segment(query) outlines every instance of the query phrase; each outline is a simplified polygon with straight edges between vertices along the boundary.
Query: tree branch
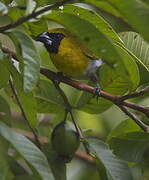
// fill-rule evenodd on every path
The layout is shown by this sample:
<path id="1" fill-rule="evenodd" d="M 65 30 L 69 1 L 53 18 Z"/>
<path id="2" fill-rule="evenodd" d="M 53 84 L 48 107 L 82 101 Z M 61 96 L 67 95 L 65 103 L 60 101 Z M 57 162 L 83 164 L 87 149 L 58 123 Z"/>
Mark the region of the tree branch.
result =
<path id="1" fill-rule="evenodd" d="M 143 95 L 147 93 L 149 93 L 149 86 L 145 87 L 146 88 L 139 90 L 141 91 L 137 91 L 133 93 L 126 95 L 120 97 L 120 100 L 123 101 L 127 99 L 129 99 L 137 97 Z"/>
<path id="2" fill-rule="evenodd" d="M 91 86 L 87 84 L 79 82 L 76 81 L 63 76 L 58 76 L 57 73 L 55 73 L 51 71 L 50 70 L 45 68 L 41 68 L 40 70 L 41 74 L 45 75 L 47 78 L 51 79 L 55 79 L 59 81 L 60 82 L 62 82 L 71 86 L 77 89 L 89 92 L 90 93 L 94 93 L 94 87 Z M 101 91 L 100 94 L 100 96 L 112 102 L 118 106 L 118 105 L 122 105 L 130 108 L 141 112 L 145 114 L 148 118 L 149 116 L 149 109 L 148 107 L 144 107 L 128 101 L 121 101 L 120 96 L 111 94 L 103 91 Z"/>
<path id="3" fill-rule="evenodd" d="M 134 103 L 124 100 L 123 101 L 123 97 L 126 99 L 126 97 L 131 97 L 131 98 L 140 96 L 148 92 L 148 87 L 138 92 L 135 92 L 131 94 L 127 95 L 124 96 L 115 95 L 102 91 L 100 92 L 100 96 L 110 101 L 119 107 L 122 111 L 134 120 L 135 120 L 137 124 L 143 129 L 146 131 L 145 129 L 147 129 L 149 128 L 145 125 L 141 123 L 137 123 L 138 122 L 139 122 L 138 118 L 134 117 L 134 114 L 130 113 L 127 109 L 126 107 L 136 110 L 144 114 L 149 118 L 149 107 L 144 107 Z M 40 69 L 40 73 L 47 77 L 49 79 L 53 81 L 57 80 L 58 82 L 62 82 L 71 86 L 79 90 L 81 90 L 94 94 L 94 87 L 90 86 L 90 85 L 73 80 L 68 78 L 64 76 L 60 76 L 56 73 L 51 71 L 51 70 L 44 68 L 41 67 Z M 7 48 L 2 47 L 3 52 L 11 54 L 11 55 L 15 60 L 19 61 L 15 52 L 12 51 Z M 148 130 L 147 131 L 148 133 Z"/>
<path id="4" fill-rule="evenodd" d="M 123 112 L 134 120 L 145 132 L 149 132 L 149 127 L 146 125 L 137 117 L 132 113 L 128 111 L 126 107 L 123 106 L 126 106 L 135 110 L 137 110 L 147 115 L 148 117 L 149 113 L 149 109 L 127 101 L 123 101 L 119 100 L 119 96 L 110 94 L 106 92 L 102 91 L 100 92 L 100 96 L 112 102 L 120 108 Z M 40 72 L 48 78 L 51 79 L 56 79 L 61 82 L 65 83 L 72 86 L 72 87 L 76 88 L 80 90 L 86 91 L 94 94 L 94 87 L 92 87 L 84 83 L 81 83 L 63 76 L 59 76 L 55 73 L 47 69 L 41 67 Z"/>
<path id="5" fill-rule="evenodd" d="M 2 33 L 12 28 L 14 28 L 26 22 L 31 19 L 35 18 L 39 15 L 45 12 L 58 7 L 74 1 L 75 0 L 62 0 L 64 1 L 59 1 L 54 4 L 48 6 L 37 11 L 33 11 L 30 15 L 29 13 L 28 15 L 21 18 L 16 21 L 9 24 L 5 25 L 1 27 L 0 28 L 0 33 Z"/>
<path id="6" fill-rule="evenodd" d="M 121 104 L 134 110 L 140 111 L 140 112 L 145 114 L 148 119 L 149 117 L 149 107 L 145 107 L 131 102 L 127 101 L 123 101 L 121 102 L 116 104 Z M 119 101 L 119 99 L 117 100 Z M 120 100 L 121 101 L 121 98 Z"/>
<path id="7" fill-rule="evenodd" d="M 135 123 L 139 125 L 143 131 L 148 132 L 149 132 L 149 126 L 148 126 L 141 121 L 136 115 L 129 111 L 126 107 L 123 106 L 119 106 L 120 109 L 127 115 L 132 119 L 136 122 Z"/>

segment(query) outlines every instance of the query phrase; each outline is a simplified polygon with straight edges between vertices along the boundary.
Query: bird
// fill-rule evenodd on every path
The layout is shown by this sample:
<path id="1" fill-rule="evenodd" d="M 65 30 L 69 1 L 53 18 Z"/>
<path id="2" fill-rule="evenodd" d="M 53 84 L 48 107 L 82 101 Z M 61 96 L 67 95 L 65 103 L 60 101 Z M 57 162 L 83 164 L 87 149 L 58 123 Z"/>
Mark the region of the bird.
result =
<path id="1" fill-rule="evenodd" d="M 47 31 L 41 33 L 35 37 L 35 40 L 40 42 L 43 43 L 50 55 L 50 57 L 57 70 L 66 76 L 71 78 L 80 79 L 90 79 L 95 85 L 94 91 L 95 95 L 100 95 L 100 91 L 101 91 L 99 83 L 99 78 L 97 74 L 97 71 L 102 64 L 104 64 L 102 59 L 97 56 L 87 48 L 83 42 L 75 35 L 71 32 L 67 30 L 64 28 L 54 28 L 56 29 L 51 29 Z"/>

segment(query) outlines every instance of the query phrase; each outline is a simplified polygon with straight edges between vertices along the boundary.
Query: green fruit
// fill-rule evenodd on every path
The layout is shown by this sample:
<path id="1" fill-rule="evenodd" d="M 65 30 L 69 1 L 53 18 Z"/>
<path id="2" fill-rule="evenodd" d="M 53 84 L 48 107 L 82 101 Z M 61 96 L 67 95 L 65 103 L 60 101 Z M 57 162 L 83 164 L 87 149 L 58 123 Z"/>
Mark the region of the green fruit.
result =
<path id="1" fill-rule="evenodd" d="M 66 158 L 72 158 L 73 154 L 75 153 L 79 146 L 80 142 L 78 133 L 71 128 L 70 128 L 68 124 L 64 122 L 61 122 L 55 127 L 52 133 L 51 140 L 53 147 L 53 148 L 57 153 L 60 156 Z"/>

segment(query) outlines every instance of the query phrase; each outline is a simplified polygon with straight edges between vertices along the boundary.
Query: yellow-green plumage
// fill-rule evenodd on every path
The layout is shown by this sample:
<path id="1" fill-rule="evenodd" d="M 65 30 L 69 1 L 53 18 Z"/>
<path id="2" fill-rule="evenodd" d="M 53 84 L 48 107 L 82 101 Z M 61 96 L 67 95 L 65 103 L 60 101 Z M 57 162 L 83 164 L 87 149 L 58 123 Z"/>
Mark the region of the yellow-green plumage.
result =
<path id="1" fill-rule="evenodd" d="M 52 61 L 54 65 L 55 65 L 59 72 L 61 72 L 70 77 L 79 78 L 85 78 L 83 79 L 90 78 L 95 84 L 96 82 L 96 88 L 99 93 L 99 91 L 100 87 L 98 83 L 98 76 L 96 75 L 96 71 L 102 64 L 102 60 L 98 57 L 97 57 L 85 47 L 83 43 L 75 36 L 74 35 L 63 28 L 58 28 L 56 29 L 52 29 L 47 32 L 44 32 L 38 35 L 35 39 L 38 41 L 42 42 L 48 51 L 50 55 Z"/>
<path id="2" fill-rule="evenodd" d="M 58 51 L 58 53 L 54 54 L 55 53 L 50 53 L 51 60 L 59 71 L 64 73 L 64 74 L 72 77 L 76 77 L 83 76 L 88 65 L 91 60 L 83 53 L 83 46 L 77 38 L 73 36 L 70 32 L 68 32 L 64 29 L 60 28 L 62 29 L 49 30 L 49 32 L 55 33 L 59 32 L 64 33 L 65 37 L 61 41 Z"/>
<path id="3" fill-rule="evenodd" d="M 57 54 L 52 53 L 50 54 L 51 58 L 51 59 L 56 67 L 60 72 L 62 72 L 67 75 L 73 77 L 78 77 L 82 75 L 86 69 L 90 60 L 82 54 L 81 50 L 77 45 L 73 43 L 73 44 L 71 43 L 72 39 L 73 38 L 65 38 L 61 41 L 61 45 L 60 46 Z"/>

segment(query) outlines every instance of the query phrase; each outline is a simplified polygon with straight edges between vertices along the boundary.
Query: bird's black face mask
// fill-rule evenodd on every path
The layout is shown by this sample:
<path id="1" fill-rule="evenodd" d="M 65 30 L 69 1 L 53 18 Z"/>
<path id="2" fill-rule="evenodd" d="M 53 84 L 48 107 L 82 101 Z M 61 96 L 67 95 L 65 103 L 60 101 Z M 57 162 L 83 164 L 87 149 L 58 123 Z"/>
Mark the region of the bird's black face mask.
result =
<path id="1" fill-rule="evenodd" d="M 59 46 L 61 41 L 65 36 L 63 33 L 54 33 L 44 32 L 40 34 L 36 37 L 35 38 L 36 41 L 38 41 L 42 42 L 48 51 L 48 52 L 53 53 L 58 53 Z"/>

